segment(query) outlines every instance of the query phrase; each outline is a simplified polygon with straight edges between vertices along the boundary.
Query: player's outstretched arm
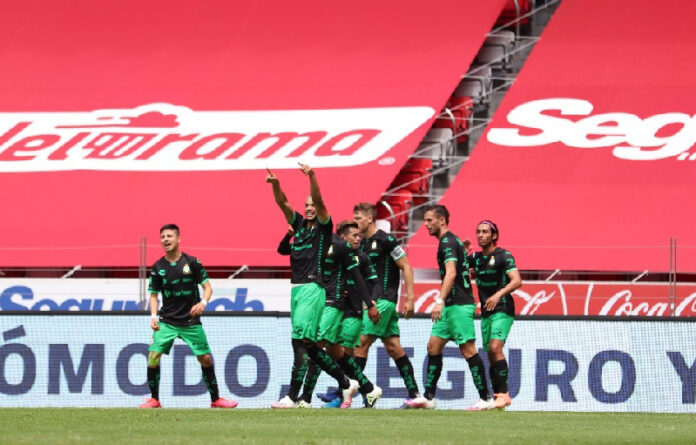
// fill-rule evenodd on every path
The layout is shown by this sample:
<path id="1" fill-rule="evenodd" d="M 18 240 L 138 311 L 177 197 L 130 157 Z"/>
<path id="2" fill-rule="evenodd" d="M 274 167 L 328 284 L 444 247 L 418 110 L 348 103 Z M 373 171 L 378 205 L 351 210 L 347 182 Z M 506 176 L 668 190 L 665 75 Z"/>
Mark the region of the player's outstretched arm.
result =
<path id="1" fill-rule="evenodd" d="M 406 289 L 406 299 L 404 305 L 404 316 L 407 320 L 413 315 L 414 311 L 415 292 L 414 291 L 414 277 L 413 270 L 406 256 L 403 256 L 394 262 L 402 270 Z"/>
<path id="2" fill-rule="evenodd" d="M 319 185 L 314 170 L 308 165 L 299 163 L 301 170 L 310 180 L 310 194 L 320 223 L 325 223 L 329 221 L 330 216 L 322 197 Z"/>
<path id="3" fill-rule="evenodd" d="M 290 224 L 292 224 L 294 217 L 294 210 L 290 204 L 285 194 L 280 185 L 279 181 L 277 177 L 271 170 L 267 168 L 267 173 L 266 182 L 271 184 L 272 186 L 275 201 L 283 213 L 287 222 Z"/>

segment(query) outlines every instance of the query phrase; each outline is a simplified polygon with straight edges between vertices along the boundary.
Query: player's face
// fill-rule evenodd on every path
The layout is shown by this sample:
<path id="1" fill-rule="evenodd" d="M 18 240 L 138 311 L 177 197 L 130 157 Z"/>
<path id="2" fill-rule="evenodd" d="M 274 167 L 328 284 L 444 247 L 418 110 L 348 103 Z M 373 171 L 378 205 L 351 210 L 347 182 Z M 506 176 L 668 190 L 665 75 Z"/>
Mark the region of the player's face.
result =
<path id="1" fill-rule="evenodd" d="M 361 238 L 361 235 L 359 230 L 355 228 L 349 228 L 347 233 L 340 236 L 350 244 L 353 249 L 358 249 Z"/>
<path id="2" fill-rule="evenodd" d="M 424 221 L 426 228 L 431 236 L 439 236 L 441 228 L 444 222 L 444 217 L 437 218 L 433 211 L 426 211 L 424 215 Z"/>
<path id="3" fill-rule="evenodd" d="M 160 237 L 161 244 L 166 253 L 172 252 L 178 249 L 180 238 L 176 231 L 171 229 L 168 229 L 161 232 Z"/>
<path id="4" fill-rule="evenodd" d="M 364 233 L 367 229 L 371 221 L 371 218 L 365 213 L 361 211 L 355 211 L 353 215 L 354 217 L 354 221 L 358 224 L 359 230 L 360 232 Z"/>
<path id="5" fill-rule="evenodd" d="M 310 221 L 316 219 L 316 211 L 311 196 L 306 198 L 305 205 L 305 219 Z"/>
<path id="6" fill-rule="evenodd" d="M 479 224 L 476 232 L 478 245 L 483 248 L 490 246 L 495 240 L 491 228 L 488 224 Z"/>

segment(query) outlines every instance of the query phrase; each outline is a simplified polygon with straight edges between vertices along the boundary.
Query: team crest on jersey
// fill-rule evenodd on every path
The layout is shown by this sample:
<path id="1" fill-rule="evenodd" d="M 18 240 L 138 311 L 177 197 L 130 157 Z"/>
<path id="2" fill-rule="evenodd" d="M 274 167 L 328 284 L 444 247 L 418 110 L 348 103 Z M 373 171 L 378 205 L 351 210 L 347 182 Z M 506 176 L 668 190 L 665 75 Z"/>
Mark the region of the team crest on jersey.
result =
<path id="1" fill-rule="evenodd" d="M 328 248 L 327 256 L 332 256 L 333 254 L 333 245 L 330 245 L 329 250 Z"/>
<path id="2" fill-rule="evenodd" d="M 360 260 L 358 256 L 356 255 L 354 256 L 356 263 L 358 263 L 359 265 L 360 261 Z"/>
<path id="3" fill-rule="evenodd" d="M 376 250 L 377 248 L 377 243 L 375 239 L 372 243 L 371 248 L 371 250 Z"/>
<path id="4" fill-rule="evenodd" d="M 495 261 L 494 257 L 491 257 L 488 264 L 490 265 L 488 266 L 493 266 L 495 265 Z"/>
<path id="5" fill-rule="evenodd" d="M 185 264 L 183 268 L 183 274 L 191 274 L 191 270 L 188 264 Z"/>

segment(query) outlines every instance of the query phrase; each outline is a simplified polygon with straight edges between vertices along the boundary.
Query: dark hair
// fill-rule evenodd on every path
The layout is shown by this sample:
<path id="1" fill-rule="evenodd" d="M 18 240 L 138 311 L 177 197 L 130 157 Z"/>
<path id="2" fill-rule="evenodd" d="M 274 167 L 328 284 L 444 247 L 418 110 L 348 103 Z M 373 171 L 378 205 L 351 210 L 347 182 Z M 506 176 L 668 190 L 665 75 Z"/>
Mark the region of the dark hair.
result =
<path id="1" fill-rule="evenodd" d="M 425 212 L 431 211 L 437 218 L 443 217 L 445 218 L 445 222 L 449 225 L 449 216 L 450 216 L 449 212 L 445 206 L 444 205 L 436 204 L 437 205 L 433 205 L 426 207 Z"/>
<path id="2" fill-rule="evenodd" d="M 370 203 L 362 202 L 355 205 L 352 212 L 362 212 L 373 218 L 373 221 L 375 221 L 377 217 L 377 211 L 376 206 Z"/>
<path id="3" fill-rule="evenodd" d="M 173 230 L 176 232 L 177 236 L 180 235 L 180 231 L 179 227 L 175 224 L 164 224 L 160 229 L 160 235 L 163 231 L 168 230 Z"/>
<path id="4" fill-rule="evenodd" d="M 493 234 L 497 235 L 494 241 L 497 242 L 499 238 L 499 231 L 497 225 L 493 222 L 489 220 L 483 220 L 479 222 L 479 225 L 484 224 L 488 225 L 491 229 L 492 234 Z"/>
<path id="5" fill-rule="evenodd" d="M 338 235 L 345 235 L 348 233 L 348 229 L 353 228 L 357 230 L 359 229 L 359 227 L 357 223 L 353 220 L 346 220 L 339 222 L 337 226 L 336 231 Z"/>

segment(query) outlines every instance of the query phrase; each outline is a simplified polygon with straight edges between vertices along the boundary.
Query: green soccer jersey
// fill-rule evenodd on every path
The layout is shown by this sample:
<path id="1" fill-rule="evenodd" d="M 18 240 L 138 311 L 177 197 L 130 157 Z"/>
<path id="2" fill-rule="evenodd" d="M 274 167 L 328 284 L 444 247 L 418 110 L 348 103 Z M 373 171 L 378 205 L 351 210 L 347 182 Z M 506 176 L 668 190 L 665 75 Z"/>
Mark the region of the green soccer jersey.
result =
<path id="1" fill-rule="evenodd" d="M 297 212 L 295 212 L 292 224 L 294 231 L 294 238 L 291 245 L 290 260 L 292 276 L 291 283 L 296 284 L 302 284 L 315 282 L 322 285 L 322 270 L 325 257 L 331 243 L 333 224 L 331 219 L 323 223 L 318 220 L 314 223 L 312 227 L 309 227 L 306 220 Z"/>
<path id="2" fill-rule="evenodd" d="M 388 300 L 396 303 L 398 299 L 400 280 L 400 270 L 396 263 L 396 261 L 405 256 L 405 252 L 398 243 L 395 238 L 380 229 L 372 237 L 363 239 L 359 248 L 367 254 L 377 273 L 377 282 L 381 289 L 380 293 L 378 298 Z"/>
<path id="3" fill-rule="evenodd" d="M 455 262 L 456 274 L 454 283 L 448 295 L 440 297 L 445 301 L 445 306 L 468 304 L 475 304 L 471 287 L 469 275 L 469 266 L 462 241 L 454 234 L 448 231 L 443 236 L 439 242 L 437 254 L 437 260 L 441 278 L 444 278 L 446 271 L 446 264 L 451 261 Z"/>
<path id="4" fill-rule="evenodd" d="M 192 317 L 189 313 L 192 307 L 200 301 L 199 285 L 203 284 L 209 280 L 206 270 L 198 259 L 183 252 L 181 256 L 176 262 L 170 263 L 165 257 L 161 258 L 152 266 L 149 283 L 149 293 L 162 293 L 162 305 L 159 311 L 160 320 L 165 323 L 177 326 L 188 326 L 201 324 L 200 317 Z"/>
<path id="5" fill-rule="evenodd" d="M 346 284 L 346 276 L 348 271 L 359 266 L 358 261 L 350 246 L 344 239 L 337 235 L 333 234 L 331 238 L 331 244 L 330 244 L 323 263 L 322 272 L 322 283 L 326 291 L 326 306 L 334 307 L 343 310 L 345 300 L 347 295 Z"/>
<path id="6" fill-rule="evenodd" d="M 515 316 L 515 307 L 514 300 L 511 294 L 504 295 L 496 306 L 492 311 L 487 311 L 484 307 L 485 301 L 499 290 L 505 287 L 510 281 L 507 274 L 511 271 L 517 270 L 515 260 L 509 251 L 496 247 L 490 255 L 483 255 L 483 252 L 475 252 L 469 257 L 471 266 L 473 268 L 481 306 L 481 313 L 482 317 L 487 317 L 495 313 L 502 312 L 511 316 Z"/>
<path id="7" fill-rule="evenodd" d="M 344 307 L 344 312 L 346 317 L 356 317 L 361 318 L 363 310 L 363 296 L 359 294 L 360 289 L 353 279 L 345 277 L 345 287 L 347 296 Z M 376 271 L 367 254 L 362 251 L 353 249 L 352 252 L 358 262 L 360 273 L 366 284 L 369 292 L 372 292 L 374 286 L 378 286 L 377 279 L 378 277 Z"/>

